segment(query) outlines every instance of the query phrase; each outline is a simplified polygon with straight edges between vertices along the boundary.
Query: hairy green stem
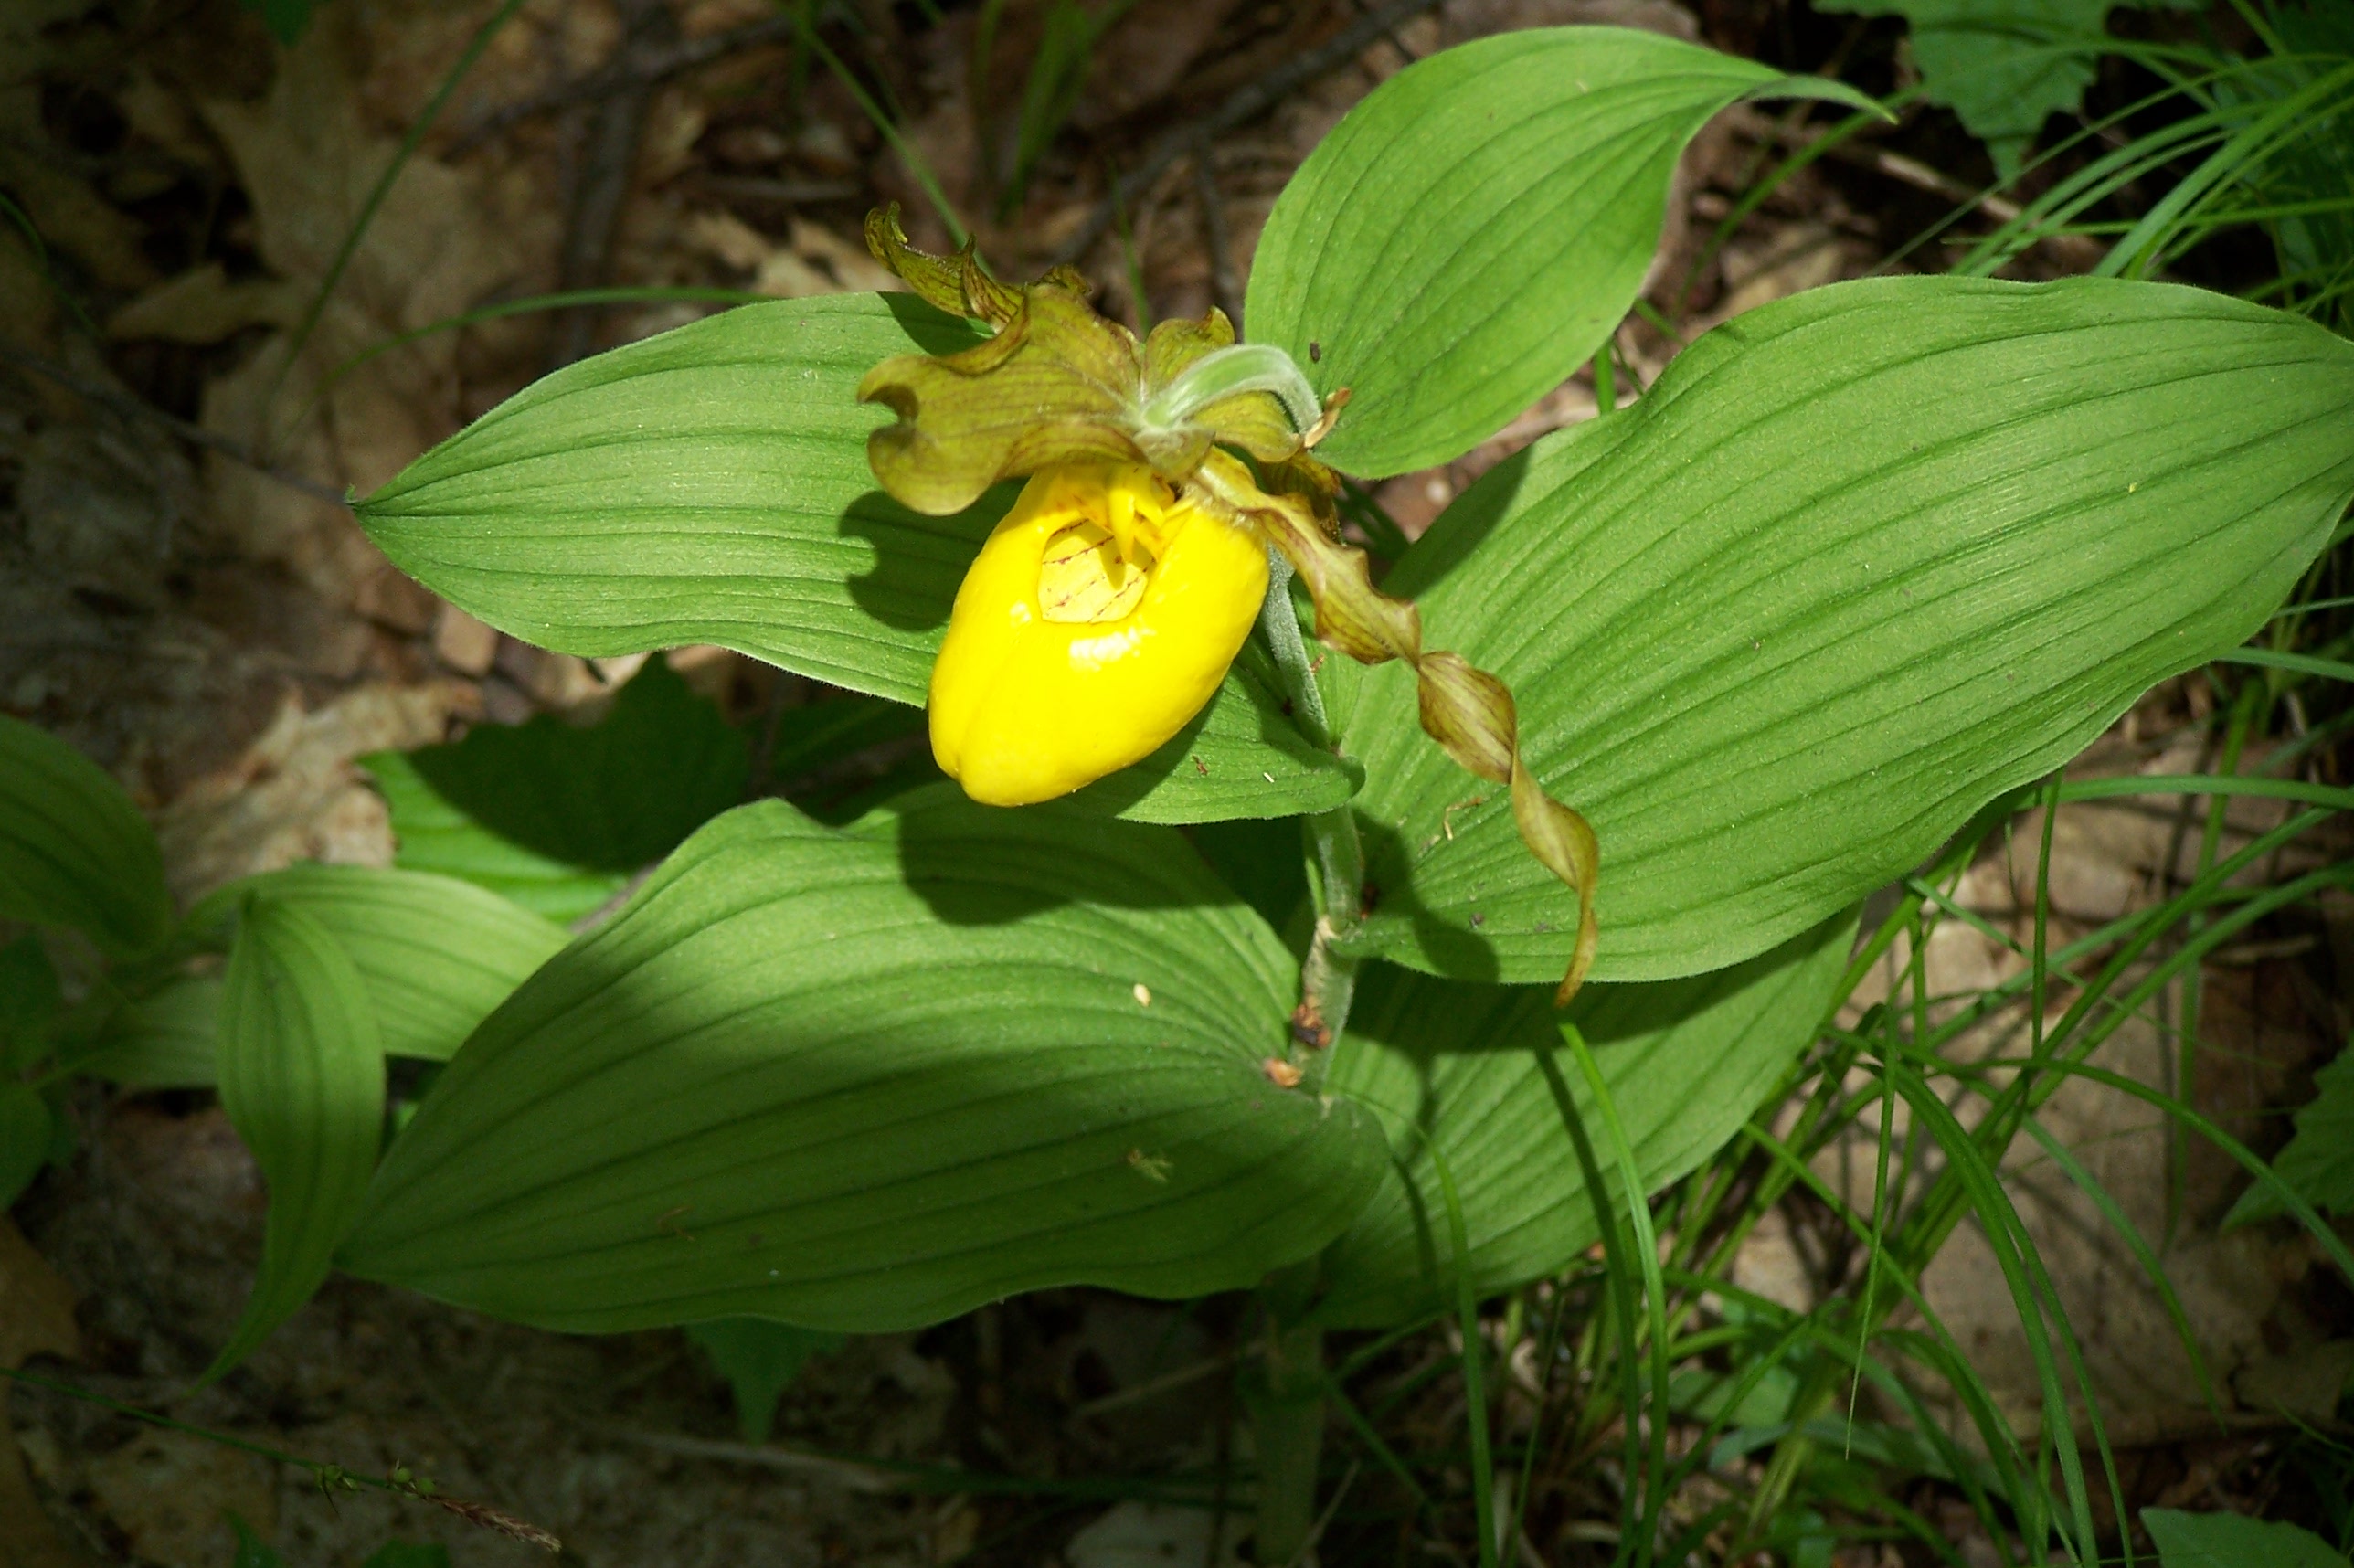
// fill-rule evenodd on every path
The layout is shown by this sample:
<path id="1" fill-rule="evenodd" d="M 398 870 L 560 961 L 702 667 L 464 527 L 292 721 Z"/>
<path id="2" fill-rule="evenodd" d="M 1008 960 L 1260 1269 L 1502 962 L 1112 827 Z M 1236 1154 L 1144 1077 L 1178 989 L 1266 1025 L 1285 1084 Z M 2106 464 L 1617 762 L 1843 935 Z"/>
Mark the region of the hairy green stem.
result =
<path id="1" fill-rule="evenodd" d="M 1352 935 L 1361 918 L 1363 880 L 1363 848 L 1353 810 L 1346 803 L 1302 819 L 1303 831 L 1315 861 L 1316 926 L 1302 968 L 1302 1012 L 1295 1027 L 1304 1043 L 1326 1046 L 1338 1039 L 1347 1021 L 1357 972 L 1357 960 L 1336 954 L 1335 946 Z M 1313 744 L 1329 747 L 1334 743 L 1311 660 L 1289 589 L 1293 568 L 1280 554 L 1269 548 L 1270 583 L 1260 620 L 1296 721 Z"/>

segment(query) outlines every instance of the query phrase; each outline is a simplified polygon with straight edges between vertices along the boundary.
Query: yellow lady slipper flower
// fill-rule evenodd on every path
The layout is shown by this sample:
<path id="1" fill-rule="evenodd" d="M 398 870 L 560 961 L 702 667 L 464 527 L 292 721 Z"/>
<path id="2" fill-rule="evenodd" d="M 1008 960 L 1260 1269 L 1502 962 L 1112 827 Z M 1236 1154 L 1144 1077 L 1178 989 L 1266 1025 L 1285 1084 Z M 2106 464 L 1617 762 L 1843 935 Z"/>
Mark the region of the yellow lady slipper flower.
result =
<path id="1" fill-rule="evenodd" d="M 1054 799 L 1146 758 L 1178 733 L 1211 699 L 1257 619 L 1269 579 L 1264 546 L 1254 533 L 1197 505 L 1140 463 L 1062 464 L 1039 471 L 991 535 L 960 588 L 929 685 L 929 732 L 936 760 L 975 800 L 1014 806 Z"/>
<path id="2" fill-rule="evenodd" d="M 863 378 L 858 396 L 898 416 L 869 435 L 869 462 L 883 489 L 912 510 L 938 515 L 963 510 L 1000 479 L 1031 476 L 1018 502 L 992 534 L 960 588 L 928 692 L 935 758 L 977 801 L 1011 806 L 1051 800 L 1143 759 L 1177 734 L 1211 698 L 1256 620 L 1270 578 L 1265 549 L 1278 549 L 1312 593 L 1319 640 L 1365 664 L 1402 659 L 1415 667 L 1422 727 L 1467 770 L 1510 788 L 1515 822 L 1531 852 L 1577 894 L 1580 928 L 1559 1001 L 1575 993 L 1596 951 L 1596 839 L 1583 816 L 1549 797 L 1521 756 L 1515 705 L 1503 683 L 1454 653 L 1424 647 L 1418 609 L 1375 589 L 1364 555 L 1339 541 L 1336 476 L 1310 454 L 1347 400 L 1343 388 L 1320 400 L 1289 355 L 1275 345 L 1238 344 L 1224 313 L 1158 324 L 1141 342 L 1087 306 L 1085 280 L 1064 268 L 1024 288 L 1002 284 L 983 271 L 970 244 L 955 257 L 930 256 L 909 247 L 894 207 L 869 215 L 869 249 L 930 306 L 986 324 L 992 335 L 956 354 L 894 355 Z M 1313 1026 L 1318 1004 L 1311 986 L 1304 1017 Z"/>

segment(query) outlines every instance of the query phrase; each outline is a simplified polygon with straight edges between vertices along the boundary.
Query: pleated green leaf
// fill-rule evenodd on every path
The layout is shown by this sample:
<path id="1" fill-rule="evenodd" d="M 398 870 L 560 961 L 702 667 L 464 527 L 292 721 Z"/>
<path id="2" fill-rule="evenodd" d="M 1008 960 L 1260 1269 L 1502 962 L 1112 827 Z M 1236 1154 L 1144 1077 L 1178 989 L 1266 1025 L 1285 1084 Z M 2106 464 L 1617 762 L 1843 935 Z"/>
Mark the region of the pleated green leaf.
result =
<path id="1" fill-rule="evenodd" d="M 332 937 L 359 976 L 386 1053 L 440 1061 L 448 1058 L 484 1017 L 566 942 L 566 933 L 553 923 L 470 884 L 426 873 L 305 863 L 235 882 L 206 898 L 189 914 L 188 926 L 198 933 L 218 927 L 247 896 L 260 895 L 299 912 Z"/>
<path id="2" fill-rule="evenodd" d="M 2354 487 L 2354 345 L 2299 319 L 2197 290 L 2111 280 L 2028 285 L 1944 278 L 1895 278 L 1829 286 L 1742 316 L 1692 345 L 1636 408 L 1549 438 L 1485 476 L 1402 561 L 1384 587 L 1417 598 L 1430 638 L 1502 676 L 1519 698 L 1522 747 L 1546 789 L 1585 812 L 1601 839 L 1599 980 L 1663 979 L 1736 963 L 1812 926 L 1913 866 L 1988 800 L 2068 760 L 2153 683 L 2235 646 L 2263 623 L 2328 539 Z M 1521 849 L 1502 789 L 1479 789 L 1419 735 L 1410 673 L 1370 672 L 1348 737 L 1370 778 L 1359 802 L 1378 900 L 1363 948 L 1436 973 L 1521 982 L 1553 977 L 1575 927 L 1575 903 Z"/>
<path id="3" fill-rule="evenodd" d="M 1398 1163 L 1380 1192 L 1325 1255 L 1323 1319 L 1337 1325 L 1371 1326 L 1412 1320 L 1452 1304 L 1454 1256 L 1430 1149 L 1437 1148 L 1459 1186 L 1476 1295 L 1486 1296 L 1560 1271 L 1599 1237 L 1594 1206 L 1555 1096 L 1565 1092 L 1594 1129 L 1593 1097 L 1561 1047 L 1559 1023 L 1566 1016 L 1594 1046 L 1650 1191 L 1681 1178 L 1718 1150 L 1768 1096 L 1827 1015 L 1852 942 L 1853 918 L 1842 916 L 1746 963 L 1702 976 L 1657 983 L 1587 986 L 1564 1015 L 1553 1010 L 1551 988 L 1509 987 L 1438 980 L 1380 964 L 1365 971 L 1327 1081 L 1327 1092 L 1368 1107 L 1384 1123 Z"/>
<path id="4" fill-rule="evenodd" d="M 385 1075 L 376 1025 L 359 972 L 323 924 L 291 905 L 255 894 L 242 905 L 220 1009 L 219 1096 L 225 1111 L 254 1157 L 268 1186 L 270 1207 L 259 1274 L 243 1318 L 205 1376 L 218 1377 L 246 1357 L 317 1290 L 364 1192 L 377 1155 L 384 1113 Z"/>
<path id="5" fill-rule="evenodd" d="M 844 830 L 827 829 L 776 800 L 739 808 L 701 831 L 608 923 L 573 944 L 484 1023 L 440 1078 L 389 1154 L 342 1261 L 350 1271 L 524 1322 L 589 1332 L 738 1315 L 861 1332 L 928 1323 L 1016 1290 L 1079 1281 L 1167 1298 L 1240 1286 L 1320 1247 L 1353 1218 L 1384 1169 L 1382 1134 L 1367 1114 L 1271 1085 L 1261 1064 L 1280 1044 L 1298 982 L 1282 944 L 1170 831 L 1092 818 L 1064 805 L 995 811 L 936 785 Z"/>
<path id="6" fill-rule="evenodd" d="M 1009 485 L 954 517 L 925 517 L 878 490 L 866 460 L 866 436 L 894 416 L 854 397 L 864 373 L 891 355 L 951 353 L 981 341 L 970 327 L 904 294 L 831 296 L 740 308 L 583 361 L 536 383 L 429 452 L 356 508 L 363 526 L 400 568 L 479 618 L 535 645 L 584 655 L 606 655 L 715 642 L 850 690 L 920 705 L 956 591 L 982 539 L 1014 493 Z M 1195 728 L 1095 798 L 1139 820 L 1189 821 L 1315 810 L 1349 798 L 1354 781 L 1334 758 L 1310 747 L 1284 716 L 1272 683 L 1235 673 Z"/>
<path id="7" fill-rule="evenodd" d="M 176 977 L 147 997 L 124 1004 L 112 1015 L 92 1050 L 69 1061 L 73 1071 L 134 1089 L 205 1088 L 217 1084 L 218 1013 L 224 981 L 217 975 Z"/>
<path id="8" fill-rule="evenodd" d="M 121 786 L 71 747 L 31 725 L 0 715 L 0 918 L 81 930 L 114 957 L 140 953 L 159 944 L 170 928 L 175 911 L 154 833 Z"/>
<path id="9" fill-rule="evenodd" d="M 379 752 L 362 758 L 388 803 L 398 865 L 470 881 L 552 919 L 571 921 L 612 899 L 630 875 L 663 857 L 705 821 L 742 800 L 750 764 L 747 741 L 711 702 L 692 690 L 663 659 L 654 658 L 620 688 L 600 722 L 584 727 L 545 714 L 519 726 L 478 725 L 459 742 L 406 752 Z"/>
<path id="10" fill-rule="evenodd" d="M 1871 108 L 1871 101 L 1833 79 L 1796 76 L 1644 30 L 1583 26 L 1514 31 L 1450 48 L 1398 72 L 1350 112 L 1302 165 L 1277 201 L 1255 258 L 1245 315 L 1251 338 L 1287 348 L 1320 394 L 1349 387 L 1353 398 L 1317 455 L 1344 471 L 1373 478 L 1450 461 L 1494 433 L 1593 356 L 1632 306 L 1659 241 L 1670 179 L 1684 146 L 1713 115 L 1743 99 L 1808 97 Z"/>

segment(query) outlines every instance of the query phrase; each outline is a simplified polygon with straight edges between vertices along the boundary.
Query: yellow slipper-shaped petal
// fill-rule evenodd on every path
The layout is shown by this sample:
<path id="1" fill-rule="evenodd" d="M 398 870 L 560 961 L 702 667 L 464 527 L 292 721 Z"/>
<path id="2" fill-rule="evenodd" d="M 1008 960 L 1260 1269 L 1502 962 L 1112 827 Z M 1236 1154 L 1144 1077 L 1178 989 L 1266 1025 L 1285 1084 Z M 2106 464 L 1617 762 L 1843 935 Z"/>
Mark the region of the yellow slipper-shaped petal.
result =
<path id="1" fill-rule="evenodd" d="M 1015 806 L 1056 798 L 1144 758 L 1178 733 L 1211 699 L 1257 616 L 1268 582 L 1264 546 L 1252 534 L 1176 497 L 1171 487 L 1140 464 L 1052 467 L 1034 475 L 984 546 L 960 587 L 931 679 L 928 707 L 934 757 L 976 801 Z"/>

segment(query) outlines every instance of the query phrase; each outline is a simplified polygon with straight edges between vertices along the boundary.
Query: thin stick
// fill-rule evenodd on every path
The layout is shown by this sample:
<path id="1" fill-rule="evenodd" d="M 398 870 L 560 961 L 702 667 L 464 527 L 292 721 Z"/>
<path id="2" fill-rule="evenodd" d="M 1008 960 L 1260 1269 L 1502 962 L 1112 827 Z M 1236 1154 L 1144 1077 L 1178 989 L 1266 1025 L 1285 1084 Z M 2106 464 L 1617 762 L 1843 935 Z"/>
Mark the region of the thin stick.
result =
<path id="1" fill-rule="evenodd" d="M 620 57 L 599 69 L 535 96 L 486 112 L 468 126 L 448 145 L 447 156 L 456 158 L 524 121 L 605 95 L 635 82 L 656 86 L 670 78 L 716 61 L 740 49 L 792 41 L 800 26 L 797 18 L 788 16 L 757 21 L 736 28 L 659 48 L 622 51 Z"/>
<path id="2" fill-rule="evenodd" d="M 1256 118 L 1298 88 L 1362 53 L 1388 30 L 1432 7 L 1437 0 L 1394 0 L 1363 16 L 1321 45 L 1299 55 L 1258 79 L 1235 90 L 1201 122 L 1173 127 L 1154 142 L 1140 163 L 1119 180 L 1054 259 L 1057 264 L 1076 262 L 1108 233 L 1119 205 L 1131 202 L 1151 186 L 1171 165 L 1199 144 Z"/>
<path id="3" fill-rule="evenodd" d="M 216 452 L 302 493 L 339 506 L 349 504 L 346 492 L 271 464 L 240 442 L 153 407 L 143 400 L 80 376 L 66 368 L 0 340 L 0 358 L 22 370 L 42 376 L 126 419 L 147 421 L 167 429 L 190 443 Z"/>
<path id="4" fill-rule="evenodd" d="M 562 1542 L 551 1532 L 489 1505 L 438 1495 L 426 1481 L 408 1478 L 405 1470 L 396 1469 L 393 1478 L 377 1478 L 177 1420 L 92 1391 L 1 1365 L 0 1376 L 91 1404 L 130 1418 L 309 1471 L 323 1492 L 332 1496 L 332 1488 L 352 1492 L 364 1486 L 439 1507 L 483 1528 L 560 1554 Z"/>
<path id="5" fill-rule="evenodd" d="M 1210 138 L 1204 136 L 1193 157 L 1196 189 L 1202 214 L 1204 243 L 1209 251 L 1213 303 L 1228 316 L 1238 337 L 1243 334 L 1242 291 L 1233 265 L 1229 228 L 1223 201 L 1217 187 Z"/>
<path id="6" fill-rule="evenodd" d="M 374 185 L 288 341 L 286 354 L 262 402 L 265 411 L 274 399 L 314 328 L 384 199 L 455 90 L 486 49 L 490 42 L 520 8 L 523 0 L 504 0 L 498 11 L 483 23 L 413 124 Z"/>

